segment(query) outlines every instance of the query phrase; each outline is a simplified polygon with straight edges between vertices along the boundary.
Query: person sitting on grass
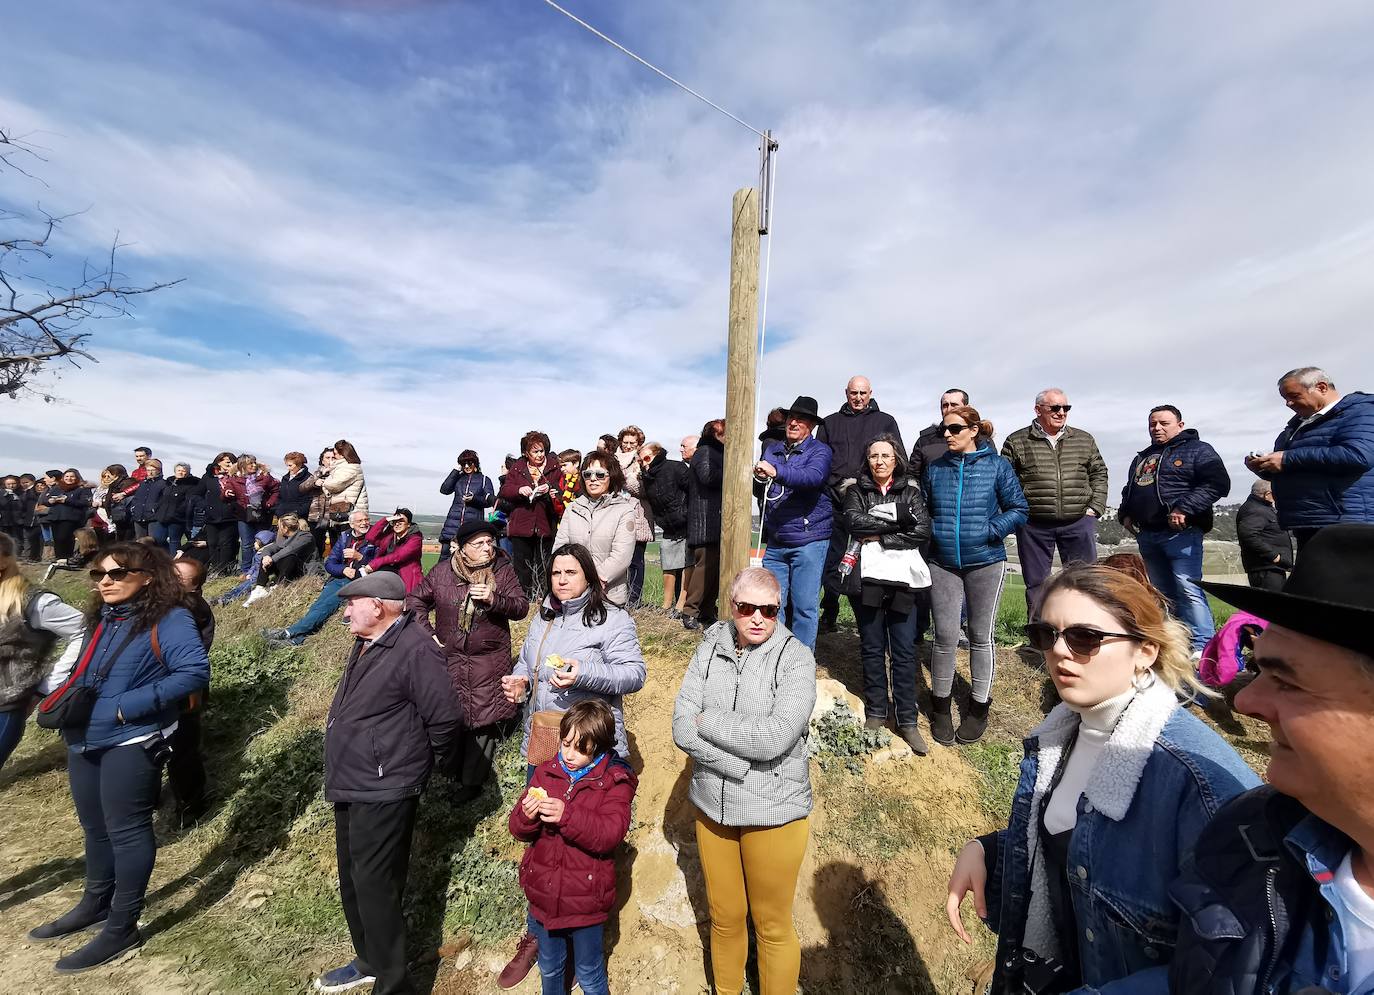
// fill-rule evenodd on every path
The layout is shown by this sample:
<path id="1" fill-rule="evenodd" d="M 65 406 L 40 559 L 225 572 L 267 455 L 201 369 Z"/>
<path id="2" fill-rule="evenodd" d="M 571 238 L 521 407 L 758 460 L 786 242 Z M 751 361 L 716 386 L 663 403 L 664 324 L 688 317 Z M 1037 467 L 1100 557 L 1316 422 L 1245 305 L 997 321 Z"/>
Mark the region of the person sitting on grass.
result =
<path id="1" fill-rule="evenodd" d="M 413 524 L 413 515 L 408 508 L 397 508 L 393 514 L 380 520 L 372 526 L 365 540 L 375 546 L 375 552 L 369 563 L 359 568 L 363 576 L 383 570 L 387 570 L 398 574 L 405 583 L 407 593 L 414 589 L 423 579 L 424 575 L 422 567 L 423 535 Z"/>
<path id="2" fill-rule="evenodd" d="M 255 589 L 245 601 L 245 606 L 250 605 L 271 593 L 278 583 L 296 580 L 303 576 L 307 565 L 314 558 L 315 550 L 314 538 L 301 518 L 292 512 L 279 517 L 275 539 L 263 546 L 260 552 L 260 564 Z"/>
<path id="3" fill-rule="evenodd" d="M 300 645 L 310 635 L 319 630 L 340 607 L 338 593 L 341 588 L 361 575 L 361 570 L 371 563 L 377 547 L 367 539 L 370 526 L 368 512 L 359 510 L 350 515 L 348 528 L 333 545 L 324 566 L 328 579 L 316 600 L 301 618 L 286 628 L 270 628 L 261 630 L 261 634 L 273 645 Z"/>
<path id="4" fill-rule="evenodd" d="M 530 928 L 537 939 L 543 995 L 563 995 L 568 989 L 568 952 L 571 947 L 574 975 L 584 995 L 605 995 L 609 992 L 603 935 L 616 899 L 616 874 L 614 854 L 627 835 L 638 778 L 615 749 L 616 716 L 603 700 L 583 699 L 564 712 L 559 725 L 560 749 L 555 757 L 538 766 L 507 822 L 513 837 L 530 844 L 521 861 L 520 880 L 530 905 Z"/>
<path id="5" fill-rule="evenodd" d="M 262 551 L 267 545 L 275 541 L 276 534 L 269 530 L 260 530 L 253 537 L 253 552 L 247 570 L 240 578 L 240 582 L 232 589 L 214 599 L 213 604 L 217 606 L 225 606 L 246 597 L 245 606 L 256 600 L 251 597 L 256 588 L 261 571 Z"/>

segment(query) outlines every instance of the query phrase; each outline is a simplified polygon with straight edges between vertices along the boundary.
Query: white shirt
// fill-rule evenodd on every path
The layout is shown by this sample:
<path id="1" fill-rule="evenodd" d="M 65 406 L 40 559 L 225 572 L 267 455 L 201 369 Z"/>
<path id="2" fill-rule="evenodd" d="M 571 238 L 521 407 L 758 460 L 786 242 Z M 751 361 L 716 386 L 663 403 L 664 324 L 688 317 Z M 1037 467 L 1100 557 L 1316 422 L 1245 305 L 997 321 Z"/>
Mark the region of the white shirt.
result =
<path id="1" fill-rule="evenodd" d="M 1298 426 L 1300 428 L 1308 425 L 1318 418 L 1330 411 L 1342 398 L 1337 398 L 1301 421 Z"/>
<path id="2" fill-rule="evenodd" d="M 44 592 L 31 601 L 29 622 L 33 628 L 41 629 L 54 633 L 60 641 L 66 641 L 61 653 L 38 686 L 38 693 L 46 695 L 60 686 L 70 675 L 79 656 L 85 627 L 84 616 L 79 610 L 61 600 L 57 595 Z"/>
<path id="3" fill-rule="evenodd" d="M 1080 724 L 1076 740 L 1067 760 L 1063 774 L 1046 807 L 1044 818 L 1045 829 L 1053 835 L 1072 829 L 1076 826 L 1078 800 L 1086 788 L 1093 770 L 1118 721 L 1135 695 L 1135 688 L 1130 688 L 1123 694 L 1087 708 L 1068 706 L 1080 716 Z"/>
<path id="4" fill-rule="evenodd" d="M 1374 900 L 1356 880 L 1352 865 L 1352 854 L 1348 852 L 1335 873 L 1332 889 L 1326 893 L 1340 922 L 1346 953 L 1346 975 L 1341 992 L 1363 991 L 1374 974 Z"/>

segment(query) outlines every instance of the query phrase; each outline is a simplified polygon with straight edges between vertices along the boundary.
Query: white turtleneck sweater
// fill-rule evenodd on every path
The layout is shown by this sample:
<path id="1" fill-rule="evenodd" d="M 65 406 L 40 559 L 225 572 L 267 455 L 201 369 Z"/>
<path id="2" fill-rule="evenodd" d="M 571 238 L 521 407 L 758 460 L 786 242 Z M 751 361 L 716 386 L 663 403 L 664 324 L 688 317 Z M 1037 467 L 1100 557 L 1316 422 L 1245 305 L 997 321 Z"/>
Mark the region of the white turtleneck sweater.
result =
<path id="1" fill-rule="evenodd" d="M 1088 784 L 1091 775 L 1118 721 L 1136 694 L 1133 687 L 1122 694 L 1090 707 L 1067 706 L 1081 717 L 1076 739 L 1065 764 L 1063 775 L 1051 796 L 1045 810 L 1044 823 L 1046 829 L 1052 836 L 1073 829 L 1076 824 L 1078 801 Z"/>

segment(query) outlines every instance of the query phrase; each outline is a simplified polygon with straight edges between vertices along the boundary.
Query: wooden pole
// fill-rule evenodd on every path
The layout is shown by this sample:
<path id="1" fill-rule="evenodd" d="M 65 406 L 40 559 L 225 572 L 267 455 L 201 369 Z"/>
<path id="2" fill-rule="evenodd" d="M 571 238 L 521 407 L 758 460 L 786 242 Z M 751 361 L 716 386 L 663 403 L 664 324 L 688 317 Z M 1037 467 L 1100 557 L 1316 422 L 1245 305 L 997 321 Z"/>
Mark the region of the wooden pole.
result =
<path id="1" fill-rule="evenodd" d="M 759 193 L 752 187 L 735 191 L 732 206 L 732 232 L 729 310 L 725 456 L 722 504 L 719 617 L 729 619 L 728 589 L 735 574 L 749 564 L 752 539 L 752 470 L 755 460 L 754 424 L 757 359 L 759 266 L 760 256 Z"/>

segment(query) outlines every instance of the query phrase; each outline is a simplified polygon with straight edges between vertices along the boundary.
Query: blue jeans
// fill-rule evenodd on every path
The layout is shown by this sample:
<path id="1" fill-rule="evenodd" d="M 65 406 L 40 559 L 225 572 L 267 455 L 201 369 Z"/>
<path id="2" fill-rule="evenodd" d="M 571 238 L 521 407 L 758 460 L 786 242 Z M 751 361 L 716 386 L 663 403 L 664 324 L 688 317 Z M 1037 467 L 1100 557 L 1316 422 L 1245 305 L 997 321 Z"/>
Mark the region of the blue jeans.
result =
<path id="1" fill-rule="evenodd" d="M 1202 576 L 1203 558 L 1203 534 L 1199 529 L 1189 528 L 1181 531 L 1163 530 L 1142 530 L 1137 537 L 1139 552 L 1145 563 L 1151 582 L 1173 607 L 1174 614 L 1190 629 L 1192 651 L 1201 651 L 1215 633 L 1214 620 L 1205 594 L 1196 582 Z"/>
<path id="2" fill-rule="evenodd" d="M 331 578 L 324 586 L 320 594 L 302 618 L 288 627 L 287 631 L 290 638 L 294 640 L 301 640 L 319 630 L 339 608 L 340 602 L 338 591 L 350 581 L 346 578 Z"/>
<path id="3" fill-rule="evenodd" d="M 255 533 L 260 530 L 246 521 L 239 521 L 236 523 L 239 537 L 240 559 L 239 568 L 241 573 L 245 573 L 249 570 L 254 552 Z"/>
<path id="4" fill-rule="evenodd" d="M 0 768 L 4 765 L 23 737 L 26 726 L 26 718 L 25 709 L 21 707 L 0 712 Z"/>
<path id="5" fill-rule="evenodd" d="M 604 923 L 570 929 L 547 930 L 531 914 L 527 919 L 528 930 L 538 941 L 538 962 L 542 980 L 542 995 L 563 995 L 566 991 L 565 972 L 570 944 L 577 981 L 585 995 L 609 995 L 609 991 L 604 952 Z"/>
<path id="6" fill-rule="evenodd" d="M 775 575 L 781 587 L 781 604 L 787 605 L 790 591 L 793 611 L 792 633 L 799 641 L 814 651 L 818 625 L 818 612 L 821 583 L 829 541 L 829 537 L 798 547 L 768 546 L 762 565 Z"/>
<path id="7" fill-rule="evenodd" d="M 918 671 L 916 652 L 917 613 L 914 607 L 908 613 L 899 613 L 888 608 L 864 606 L 860 597 L 852 600 L 858 624 L 864 685 L 864 709 L 866 719 L 885 719 L 888 714 L 889 681 L 886 657 L 891 656 L 891 693 L 899 729 L 918 725 L 917 685 Z"/>
<path id="8" fill-rule="evenodd" d="M 187 536 L 189 530 L 184 524 L 174 522 L 161 526 L 165 531 L 166 538 L 165 547 L 174 558 L 180 549 L 183 537 Z"/>

